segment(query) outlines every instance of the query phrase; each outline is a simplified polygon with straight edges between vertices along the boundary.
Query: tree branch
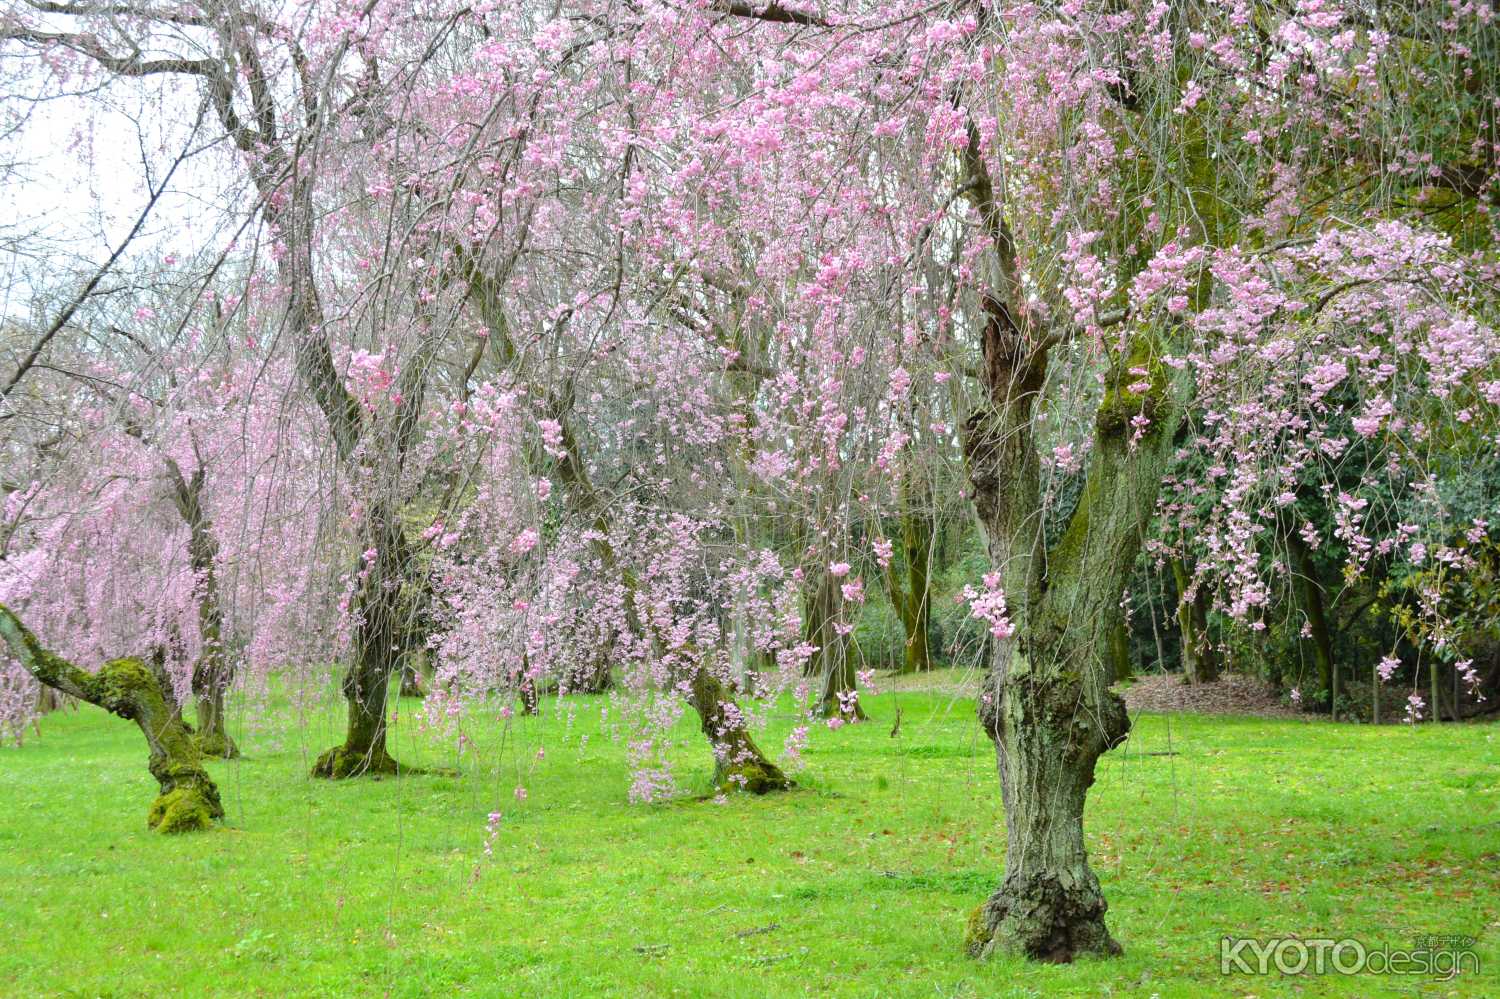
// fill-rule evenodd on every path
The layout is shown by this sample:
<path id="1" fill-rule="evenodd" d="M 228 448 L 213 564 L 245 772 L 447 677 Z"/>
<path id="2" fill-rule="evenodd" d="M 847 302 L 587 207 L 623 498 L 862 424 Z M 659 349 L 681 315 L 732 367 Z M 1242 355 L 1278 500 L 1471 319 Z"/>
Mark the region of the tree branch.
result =
<path id="1" fill-rule="evenodd" d="M 58 315 L 39 339 L 0 392 L 0 402 L 4 401 L 37 362 L 42 352 L 59 331 L 69 322 L 77 310 L 93 293 L 96 287 L 139 233 L 148 217 L 170 182 L 175 171 L 188 155 L 191 145 L 189 141 L 174 161 L 160 185 L 151 191 L 148 201 L 126 236 L 80 291 Z M 198 130 L 195 122 L 194 133 Z"/>
<path id="2" fill-rule="evenodd" d="M 173 73 L 213 77 L 218 75 L 218 66 L 213 60 L 203 59 L 168 58 L 144 60 L 136 56 L 122 56 L 109 51 L 93 36 L 79 33 L 47 32 L 27 28 L 8 27 L 0 29 L 0 40 L 24 41 L 39 45 L 61 45 L 87 56 L 109 71 L 120 75 L 134 77 Z"/>
<path id="3" fill-rule="evenodd" d="M 766 22 L 816 27 L 831 27 L 830 22 L 820 16 L 788 9 L 774 0 L 763 7 L 739 0 L 716 0 L 711 9 L 736 17 L 761 20 Z"/>

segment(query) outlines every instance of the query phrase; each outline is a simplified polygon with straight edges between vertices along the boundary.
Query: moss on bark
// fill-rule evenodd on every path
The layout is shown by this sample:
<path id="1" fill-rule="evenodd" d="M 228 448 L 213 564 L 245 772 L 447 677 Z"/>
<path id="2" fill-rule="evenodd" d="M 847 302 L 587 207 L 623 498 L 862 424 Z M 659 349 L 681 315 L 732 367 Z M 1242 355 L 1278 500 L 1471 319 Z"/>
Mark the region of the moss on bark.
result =
<path id="1" fill-rule="evenodd" d="M 196 785 L 181 785 L 157 797 L 148 812 L 148 827 L 165 834 L 171 834 L 210 830 L 224 814 L 216 792 Z"/>
<path id="2" fill-rule="evenodd" d="M 320 755 L 312 770 L 312 776 L 327 779 L 342 779 L 363 776 L 396 775 L 403 770 L 396 760 L 387 753 L 383 747 L 351 747 L 347 745 L 340 745 L 329 749 Z"/>
<path id="3" fill-rule="evenodd" d="M 10 610 L 0 604 L 0 635 L 13 657 L 39 681 L 62 692 L 91 703 L 137 724 L 150 748 L 148 768 L 159 784 L 159 794 L 148 813 L 148 827 L 166 833 L 211 829 L 225 815 L 216 786 L 202 765 L 202 756 L 175 706 L 147 664 L 138 658 L 111 659 L 92 675 L 46 649 Z"/>
<path id="4" fill-rule="evenodd" d="M 722 791 L 742 791 L 757 795 L 790 789 L 794 784 L 779 768 L 762 756 L 756 755 L 751 758 L 718 766 L 715 775 L 715 785 Z"/>
<path id="5" fill-rule="evenodd" d="M 197 712 L 198 724 L 193 738 L 200 752 L 206 757 L 234 759 L 240 755 L 237 745 L 226 729 L 222 690 L 216 689 L 199 693 L 197 697 Z"/>
<path id="6" fill-rule="evenodd" d="M 194 741 L 203 756 L 225 759 L 236 759 L 240 755 L 237 745 L 227 733 L 221 729 L 217 731 L 199 731 L 194 736 Z"/>
<path id="7" fill-rule="evenodd" d="M 715 758 L 714 784 L 721 791 L 743 791 L 758 795 L 790 789 L 796 784 L 768 759 L 754 742 L 729 692 L 718 679 L 701 667 L 692 682 L 692 703 L 700 715 L 702 731 L 713 746 Z"/>

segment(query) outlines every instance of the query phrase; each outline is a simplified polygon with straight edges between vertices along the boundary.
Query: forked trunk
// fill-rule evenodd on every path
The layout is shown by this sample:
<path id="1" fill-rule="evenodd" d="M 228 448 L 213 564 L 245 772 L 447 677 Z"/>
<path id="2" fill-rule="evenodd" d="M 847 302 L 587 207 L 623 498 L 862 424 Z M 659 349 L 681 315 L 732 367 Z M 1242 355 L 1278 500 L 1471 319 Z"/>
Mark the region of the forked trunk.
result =
<path id="1" fill-rule="evenodd" d="M 1088 865 L 1083 829 L 1084 805 L 1099 756 L 1124 740 L 1130 728 L 1122 700 L 1112 692 L 1111 638 L 1121 620 L 1121 598 L 1167 464 L 1178 409 L 1170 403 L 1166 373 L 1148 340 L 1134 340 L 1115 359 L 1096 418 L 1094 445 L 1083 491 L 1060 539 L 1048 548 L 1033 419 L 1046 374 L 1046 349 L 1029 347 L 1006 307 L 991 299 L 984 343 L 989 400 L 966 423 L 965 450 L 977 512 L 985 529 L 992 571 L 985 586 L 1001 588 L 1006 601 L 1006 619 L 992 622 L 995 648 L 978 711 L 996 749 L 1007 832 L 1006 872 L 996 892 L 971 915 L 965 939 L 967 952 L 980 959 L 998 951 L 1061 963 L 1081 954 L 1114 955 L 1121 951 L 1105 925 L 1107 905 L 1098 879 Z"/>
<path id="2" fill-rule="evenodd" d="M 39 684 L 33 714 L 31 721 L 33 729 L 38 737 L 42 734 L 40 723 L 41 716 L 61 709 L 65 702 L 63 696 L 54 688 L 45 684 Z M 21 743 L 22 729 L 18 729 L 15 733 L 18 747 Z M 77 710 L 76 702 L 72 702 L 72 707 Z"/>
<path id="3" fill-rule="evenodd" d="M 722 683 L 701 666 L 692 680 L 692 702 L 701 719 L 701 729 L 712 745 L 715 759 L 714 785 L 722 791 L 746 791 L 758 795 L 792 788 L 794 784 L 756 745 L 732 696 Z"/>
<path id="4" fill-rule="evenodd" d="M 210 829 L 224 814 L 217 787 L 202 766 L 202 756 L 180 718 L 174 702 L 163 691 L 149 666 L 137 657 L 109 660 L 93 675 L 45 649 L 13 613 L 0 604 L 0 637 L 8 647 L 11 655 L 41 683 L 137 723 L 150 748 L 148 769 L 159 785 L 159 793 L 148 813 L 147 826 L 165 834 Z"/>
<path id="5" fill-rule="evenodd" d="M 602 694 L 612 689 L 614 683 L 608 654 L 601 654 L 593 660 L 567 669 L 560 691 L 571 694 Z"/>

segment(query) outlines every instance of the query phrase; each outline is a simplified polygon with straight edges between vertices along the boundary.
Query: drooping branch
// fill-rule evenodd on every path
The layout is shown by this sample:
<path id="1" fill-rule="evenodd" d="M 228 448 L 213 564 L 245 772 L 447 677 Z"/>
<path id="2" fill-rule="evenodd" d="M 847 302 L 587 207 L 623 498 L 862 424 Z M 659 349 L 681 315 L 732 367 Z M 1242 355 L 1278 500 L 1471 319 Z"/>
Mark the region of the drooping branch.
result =
<path id="1" fill-rule="evenodd" d="M 183 74 L 212 78 L 220 73 L 220 66 L 212 59 L 166 58 L 144 59 L 138 50 L 126 56 L 110 51 L 94 35 L 74 32 L 47 32 L 29 28 L 13 27 L 0 27 L 0 40 L 20 41 L 43 46 L 62 46 L 87 56 L 109 72 L 128 77 L 142 77 L 166 74 Z"/>

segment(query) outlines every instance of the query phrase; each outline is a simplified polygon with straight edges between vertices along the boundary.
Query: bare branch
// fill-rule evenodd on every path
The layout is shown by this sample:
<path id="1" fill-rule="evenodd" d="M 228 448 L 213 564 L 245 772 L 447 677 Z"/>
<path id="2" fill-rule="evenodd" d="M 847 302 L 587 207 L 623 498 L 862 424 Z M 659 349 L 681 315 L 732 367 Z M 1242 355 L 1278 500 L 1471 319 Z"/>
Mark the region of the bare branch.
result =
<path id="1" fill-rule="evenodd" d="M 0 392 L 0 402 L 4 401 L 33 367 L 48 344 L 71 319 L 77 310 L 93 293 L 96 287 L 139 233 L 161 196 L 166 190 L 176 170 L 188 155 L 193 145 L 189 141 L 173 162 L 162 182 L 150 191 L 149 199 L 128 233 L 80 291 L 62 310 L 39 339 Z"/>

